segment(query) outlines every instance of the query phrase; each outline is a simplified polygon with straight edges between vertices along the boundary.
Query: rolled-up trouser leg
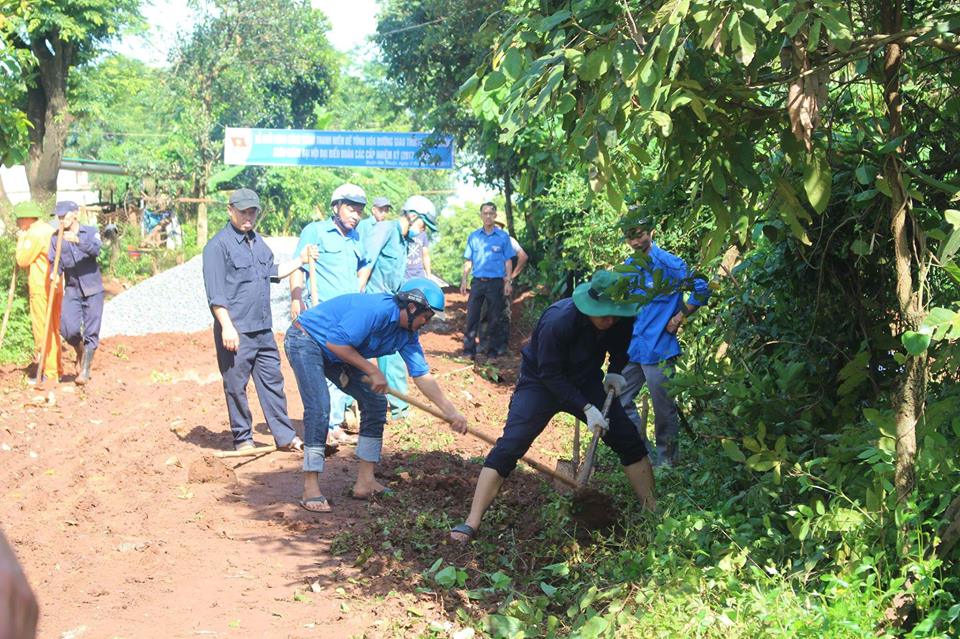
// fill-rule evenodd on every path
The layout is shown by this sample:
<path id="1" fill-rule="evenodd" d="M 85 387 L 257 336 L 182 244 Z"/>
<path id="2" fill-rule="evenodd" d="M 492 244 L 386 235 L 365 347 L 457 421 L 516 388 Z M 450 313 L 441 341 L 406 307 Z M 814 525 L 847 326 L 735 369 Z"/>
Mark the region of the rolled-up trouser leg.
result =
<path id="1" fill-rule="evenodd" d="M 650 393 L 655 417 L 655 434 L 658 463 L 664 462 L 675 463 L 678 456 L 678 445 L 679 421 L 676 403 L 670 395 L 667 388 L 674 369 L 672 360 L 655 365 L 643 365 L 643 370 Z"/>
<path id="2" fill-rule="evenodd" d="M 360 414 L 360 427 L 356 453 L 357 458 L 363 461 L 378 463 L 381 458 L 383 432 L 386 419 L 387 401 L 385 395 L 373 391 L 365 382 L 361 381 L 365 373 L 353 366 L 344 364 L 327 367 L 327 376 L 339 387 L 358 402 Z M 340 371 L 347 372 L 347 384 L 343 385 L 340 380 Z"/>
<path id="3" fill-rule="evenodd" d="M 318 343 L 295 326 L 290 326 L 284 340 L 285 352 L 295 376 L 304 407 L 303 421 L 304 427 L 304 457 L 303 470 L 309 472 L 323 472 L 325 456 L 325 445 L 329 420 L 330 401 L 325 374 L 325 366 L 322 350 Z"/>

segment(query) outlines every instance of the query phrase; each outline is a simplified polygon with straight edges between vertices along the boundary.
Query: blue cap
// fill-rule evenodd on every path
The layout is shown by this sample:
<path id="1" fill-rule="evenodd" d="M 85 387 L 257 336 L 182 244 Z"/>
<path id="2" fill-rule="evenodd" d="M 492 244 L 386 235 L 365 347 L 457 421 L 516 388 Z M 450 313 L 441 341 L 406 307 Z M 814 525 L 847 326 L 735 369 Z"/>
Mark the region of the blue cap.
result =
<path id="1" fill-rule="evenodd" d="M 79 206 L 76 202 L 70 201 L 62 201 L 55 204 L 54 213 L 57 217 L 63 217 L 67 214 L 79 210 Z"/>

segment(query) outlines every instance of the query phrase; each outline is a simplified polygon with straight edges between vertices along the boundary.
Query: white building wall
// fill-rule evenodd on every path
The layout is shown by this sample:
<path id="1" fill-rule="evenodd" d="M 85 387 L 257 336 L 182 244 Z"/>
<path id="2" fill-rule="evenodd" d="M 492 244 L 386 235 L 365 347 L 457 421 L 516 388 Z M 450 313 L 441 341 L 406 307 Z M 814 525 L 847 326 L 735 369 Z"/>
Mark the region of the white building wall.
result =
<path id="1" fill-rule="evenodd" d="M 58 192 L 57 201 L 70 200 L 82 205 L 91 204 L 98 202 L 98 194 L 97 190 L 90 180 L 87 172 L 64 169 L 60 169 L 58 176 Z M 11 202 L 16 204 L 30 199 L 29 185 L 26 176 L 25 168 L 21 165 L 9 167 L 0 167 L 0 180 Z"/>

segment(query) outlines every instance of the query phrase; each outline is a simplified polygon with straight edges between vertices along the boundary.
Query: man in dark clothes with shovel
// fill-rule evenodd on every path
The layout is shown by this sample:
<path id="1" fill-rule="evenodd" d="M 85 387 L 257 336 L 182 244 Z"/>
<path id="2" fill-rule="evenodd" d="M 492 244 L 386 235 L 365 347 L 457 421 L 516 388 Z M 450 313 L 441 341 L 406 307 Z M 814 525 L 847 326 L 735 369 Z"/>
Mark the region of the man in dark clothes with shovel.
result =
<path id="1" fill-rule="evenodd" d="M 484 513 L 498 493 L 503 482 L 555 414 L 565 412 L 586 422 L 591 431 L 600 432 L 604 442 L 617 453 L 631 486 L 648 509 L 655 510 L 654 479 L 645 444 L 618 401 L 611 404 L 608 424 L 600 410 L 608 389 L 618 393 L 625 382 L 620 372 L 628 361 L 627 352 L 632 332 L 632 319 L 636 314 L 636 304 L 614 302 L 607 291 L 619 281 L 619 275 L 608 271 L 598 271 L 589 282 L 577 286 L 571 298 L 554 303 L 542 315 L 527 346 L 523 347 L 520 374 L 511 402 L 504 431 L 486 458 L 478 480 L 467 521 L 451 529 L 451 539 L 460 542 L 470 541 L 475 535 Z M 608 353 L 610 357 L 607 376 L 603 376 L 602 366 Z"/>

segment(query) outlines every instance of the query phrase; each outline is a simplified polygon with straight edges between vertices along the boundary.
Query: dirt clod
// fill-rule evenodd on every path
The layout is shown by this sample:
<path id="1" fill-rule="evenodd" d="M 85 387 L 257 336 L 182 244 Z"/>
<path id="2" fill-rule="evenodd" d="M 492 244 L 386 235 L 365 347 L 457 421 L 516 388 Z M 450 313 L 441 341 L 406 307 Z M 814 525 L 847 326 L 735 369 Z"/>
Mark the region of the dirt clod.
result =
<path id="1" fill-rule="evenodd" d="M 586 487 L 576 492 L 573 498 L 572 517 L 580 525 L 593 530 L 601 530 L 611 528 L 617 520 L 619 514 L 612 499 L 603 493 Z"/>
<path id="2" fill-rule="evenodd" d="M 205 456 L 197 460 L 190 465 L 188 472 L 188 482 L 193 483 L 219 483 L 231 485 L 237 483 L 237 477 L 235 471 L 227 466 L 222 462 L 212 457 Z"/>

